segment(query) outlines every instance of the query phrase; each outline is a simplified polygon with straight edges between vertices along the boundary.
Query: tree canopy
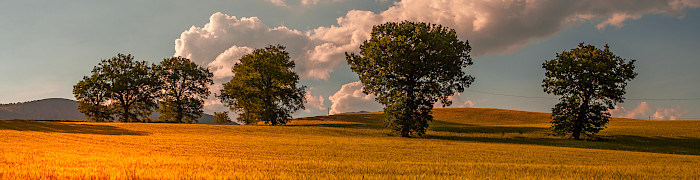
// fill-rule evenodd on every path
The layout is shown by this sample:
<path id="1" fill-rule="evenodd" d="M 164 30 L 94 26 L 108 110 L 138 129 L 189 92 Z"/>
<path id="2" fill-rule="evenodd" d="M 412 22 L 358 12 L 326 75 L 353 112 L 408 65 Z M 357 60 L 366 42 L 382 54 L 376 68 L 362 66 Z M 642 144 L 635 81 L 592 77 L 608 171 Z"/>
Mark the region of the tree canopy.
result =
<path id="1" fill-rule="evenodd" d="M 203 107 L 204 99 L 210 95 L 208 86 L 213 84 L 213 74 L 207 69 L 199 66 L 193 62 L 186 58 L 180 57 L 165 58 L 156 69 L 157 76 L 162 84 L 160 107 L 159 111 L 161 114 L 159 120 L 168 122 L 187 123 L 197 122 L 197 118 L 201 117 L 203 113 Z"/>
<path id="2" fill-rule="evenodd" d="M 579 139 L 582 134 L 591 136 L 602 130 L 609 121 L 610 115 L 607 111 L 614 108 L 614 104 L 623 102 L 627 82 L 635 78 L 637 74 L 634 70 L 634 60 L 628 61 L 612 53 L 607 44 L 603 49 L 599 49 L 594 46 L 580 43 L 577 48 L 557 54 L 555 59 L 544 62 L 542 66 L 546 71 L 543 83 L 544 92 L 560 96 L 560 101 L 552 110 L 552 130 L 561 134 L 571 133 L 574 139 Z"/>
<path id="3" fill-rule="evenodd" d="M 134 56 L 130 55 L 119 54 L 113 58 L 104 60 L 93 68 L 91 77 L 86 77 L 74 87 L 74 94 L 81 104 L 82 112 L 96 120 L 108 119 L 112 112 L 107 109 L 107 104 L 114 108 L 114 113 L 119 113 L 119 121 L 124 122 L 145 121 L 149 121 L 149 117 L 156 105 L 156 98 L 159 94 L 160 84 L 152 67 L 148 65 L 145 61 L 136 61 Z"/>
<path id="4" fill-rule="evenodd" d="M 216 124 L 230 124 L 231 122 L 231 120 L 229 116 L 228 111 L 223 111 L 225 112 L 215 112 L 214 114 L 214 118 L 213 123 Z"/>
<path id="5" fill-rule="evenodd" d="M 113 118 L 112 114 L 113 114 L 112 110 L 109 106 L 108 99 L 110 95 L 107 84 L 105 84 L 106 79 L 104 75 L 99 72 L 92 71 L 94 73 L 90 76 L 84 76 L 82 80 L 75 85 L 73 89 L 73 93 L 76 98 L 78 102 L 78 110 L 85 115 L 87 119 L 98 122 L 111 121 Z"/>
<path id="6" fill-rule="evenodd" d="M 463 92 L 475 79 L 471 76 L 466 74 L 462 69 L 473 64 L 470 55 L 471 48 L 468 43 L 458 39 L 455 31 L 440 25 L 405 21 L 400 23 L 391 22 L 373 27 L 371 38 L 361 45 L 359 55 L 354 53 L 350 54 L 346 53 L 346 59 L 352 70 L 358 74 L 361 81 L 364 85 L 363 92 L 367 94 L 375 94 L 378 102 L 385 105 L 384 112 L 387 118 L 387 125 L 400 133 L 402 137 L 407 137 L 414 133 L 422 136 L 428 127 L 428 122 L 433 120 L 431 111 L 435 102 L 440 101 L 444 106 L 448 106 L 452 103 L 448 98 L 458 92 Z"/>
<path id="7" fill-rule="evenodd" d="M 229 82 L 224 84 L 224 86 L 219 97 L 223 103 L 229 107 L 233 112 L 239 112 L 238 120 L 247 124 L 254 124 L 260 121 L 274 125 L 285 125 L 291 118 L 291 113 L 304 108 L 305 99 L 304 98 L 306 86 L 302 86 L 298 87 L 299 76 L 294 71 L 295 63 L 290 59 L 289 55 L 284 46 L 278 45 L 255 50 L 251 53 L 244 56 L 240 59 L 240 62 L 235 64 L 232 70 L 234 74 L 233 79 Z"/>

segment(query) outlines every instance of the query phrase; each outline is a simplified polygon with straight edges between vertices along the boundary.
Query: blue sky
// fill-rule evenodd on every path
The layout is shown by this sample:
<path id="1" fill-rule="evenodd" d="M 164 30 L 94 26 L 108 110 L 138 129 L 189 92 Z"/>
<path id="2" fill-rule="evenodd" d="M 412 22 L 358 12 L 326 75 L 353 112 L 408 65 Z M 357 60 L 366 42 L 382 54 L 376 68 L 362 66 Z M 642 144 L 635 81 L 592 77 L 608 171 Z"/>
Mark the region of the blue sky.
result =
<path id="1" fill-rule="evenodd" d="M 699 98 L 700 86 L 700 34 L 700 0 L 623 0 L 610 2 L 601 0 L 577 1 L 550 0 L 536 1 L 423 1 L 413 0 L 395 1 L 308 0 L 298 1 L 278 0 L 258 1 L 117 1 L 113 2 L 83 1 L 28 1 L 3 2 L 0 11 L 0 103 L 17 102 L 56 97 L 73 99 L 71 88 L 102 59 L 107 59 L 119 53 L 129 53 L 141 60 L 156 62 L 174 55 L 187 56 L 199 64 L 216 72 L 218 83 L 225 82 L 231 65 L 243 54 L 266 44 L 280 43 L 287 46 L 302 76 L 302 84 L 311 87 L 306 111 L 299 112 L 295 116 L 325 115 L 329 110 L 335 113 L 351 111 L 378 111 L 382 108 L 368 96 L 358 93 L 361 87 L 355 74 L 350 71 L 341 53 L 357 51 L 357 45 L 365 39 L 371 26 L 388 21 L 412 20 L 439 23 L 455 29 L 462 40 L 468 40 L 473 48 L 474 65 L 464 70 L 477 78 L 468 90 L 453 98 L 457 107 L 483 107 L 548 112 L 557 101 L 555 97 L 542 92 L 541 83 L 543 76 L 542 62 L 554 58 L 555 54 L 575 47 L 580 41 L 599 46 L 609 44 L 613 52 L 626 59 L 636 59 L 638 77 L 630 82 L 626 97 L 630 99 L 613 111 L 614 116 L 659 119 L 700 119 L 700 100 L 653 100 L 658 99 L 686 99 Z M 226 110 L 214 99 L 209 99 L 205 110 L 209 112 Z M 527 97 L 513 97 L 495 94 L 513 95 Z"/>

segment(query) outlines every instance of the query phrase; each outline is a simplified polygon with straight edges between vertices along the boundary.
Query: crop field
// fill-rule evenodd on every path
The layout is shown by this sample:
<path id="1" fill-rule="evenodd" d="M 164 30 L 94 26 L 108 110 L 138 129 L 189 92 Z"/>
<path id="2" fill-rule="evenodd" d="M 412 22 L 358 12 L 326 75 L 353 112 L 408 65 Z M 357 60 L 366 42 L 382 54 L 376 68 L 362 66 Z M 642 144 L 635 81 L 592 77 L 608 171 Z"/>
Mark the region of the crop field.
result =
<path id="1" fill-rule="evenodd" d="M 185 124 L 106 123 L 27 121 L 0 121 L 0 179 L 405 179 L 621 179 L 700 179 L 700 121 L 656 121 L 625 119 L 613 119 L 597 141 L 575 141 L 549 135 L 549 114 L 495 109 L 471 108 L 434 109 L 435 119 L 425 137 L 399 138 L 384 127 L 381 113 L 349 114 L 298 119 L 286 126 L 240 126 Z"/>

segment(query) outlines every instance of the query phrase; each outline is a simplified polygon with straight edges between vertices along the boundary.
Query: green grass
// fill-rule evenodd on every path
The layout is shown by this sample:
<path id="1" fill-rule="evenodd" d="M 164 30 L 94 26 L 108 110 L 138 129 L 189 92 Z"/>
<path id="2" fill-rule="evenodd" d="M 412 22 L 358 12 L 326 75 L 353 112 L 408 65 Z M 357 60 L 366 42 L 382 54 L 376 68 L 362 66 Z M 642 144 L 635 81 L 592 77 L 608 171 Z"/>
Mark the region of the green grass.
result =
<path id="1" fill-rule="evenodd" d="M 493 109 L 469 108 L 455 109 L 449 108 L 434 110 L 435 119 L 425 137 L 405 138 L 390 136 L 391 132 L 382 126 L 384 117 L 379 113 L 349 114 L 299 119 L 284 127 L 121 123 L 0 121 L 0 178 L 17 179 L 55 178 L 104 179 L 240 179 L 306 179 L 310 178 L 371 179 L 402 178 L 419 179 L 452 179 L 456 178 L 499 179 L 696 179 L 700 178 L 700 121 L 655 121 L 624 119 L 614 119 L 600 134 L 604 141 L 575 141 L 549 135 L 549 114 Z"/>

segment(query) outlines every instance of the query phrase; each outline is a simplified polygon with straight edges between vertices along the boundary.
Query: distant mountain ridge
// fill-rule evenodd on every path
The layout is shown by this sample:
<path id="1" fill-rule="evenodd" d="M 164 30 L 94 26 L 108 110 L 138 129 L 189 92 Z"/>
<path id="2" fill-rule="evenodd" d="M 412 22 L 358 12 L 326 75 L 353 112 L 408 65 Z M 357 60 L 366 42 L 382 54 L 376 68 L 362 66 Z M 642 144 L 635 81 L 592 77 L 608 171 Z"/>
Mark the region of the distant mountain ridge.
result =
<path id="1" fill-rule="evenodd" d="M 0 104 L 0 119 L 24 119 L 47 120 L 87 120 L 85 116 L 77 110 L 78 104 L 76 101 L 68 99 L 58 98 L 48 98 L 50 99 L 45 99 L 26 102 L 5 104 Z M 213 124 L 214 116 L 205 113 L 200 119 L 199 117 L 197 124 Z M 156 112 L 151 117 L 155 119 L 160 115 Z"/>
<path id="2" fill-rule="evenodd" d="M 45 99 L 33 101 L 0 105 L 0 119 L 45 119 L 68 120 L 86 120 L 85 116 L 77 110 L 78 102 L 69 99 L 53 98 Z"/>

